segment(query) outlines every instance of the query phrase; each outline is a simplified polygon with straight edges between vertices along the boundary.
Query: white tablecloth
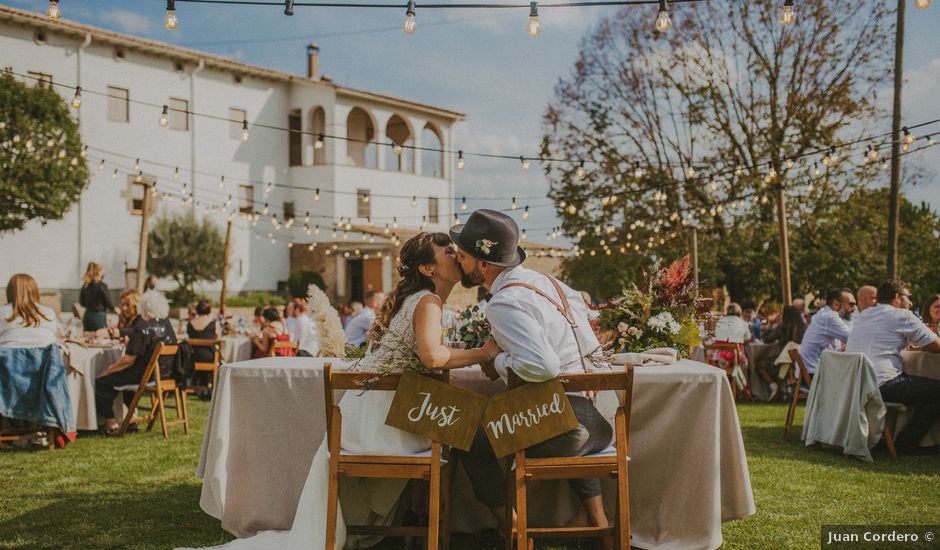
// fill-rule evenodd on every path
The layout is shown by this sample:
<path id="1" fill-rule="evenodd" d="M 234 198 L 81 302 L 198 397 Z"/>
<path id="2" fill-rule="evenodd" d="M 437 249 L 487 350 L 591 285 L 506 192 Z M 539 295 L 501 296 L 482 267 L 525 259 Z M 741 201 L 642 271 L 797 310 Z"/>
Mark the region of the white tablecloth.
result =
<path id="1" fill-rule="evenodd" d="M 250 340 L 245 336 L 225 336 L 221 337 L 221 343 L 220 350 L 223 363 L 232 363 L 246 361 L 251 358 L 252 345 Z"/>
<path id="2" fill-rule="evenodd" d="M 722 544 L 721 522 L 753 514 L 755 509 L 740 429 L 728 382 L 722 370 L 685 360 L 673 366 L 636 368 L 630 459 L 631 521 L 635 546 L 647 548 L 716 548 Z M 241 537 L 263 530 L 290 528 L 310 462 L 325 433 L 322 368 L 325 363 L 341 364 L 341 360 L 317 358 L 275 358 L 223 365 L 211 407 L 196 475 L 204 479 L 200 505 L 205 512 L 221 520 L 223 528 Z M 563 480 L 537 484 L 530 494 L 530 520 L 533 525 L 561 524 L 579 505 Z M 493 517 L 474 499 L 462 469 L 458 467 L 452 499 L 454 514 L 451 524 L 454 531 L 472 531 L 495 525 Z M 480 393 L 494 394 L 505 386 L 488 380 L 475 368 L 452 371 L 453 383 Z M 598 402 L 598 409 L 611 418 L 617 401 Z M 605 485 L 605 500 L 612 505 L 613 483 Z"/>
<path id="3" fill-rule="evenodd" d="M 76 426 L 78 430 L 96 430 L 98 426 L 94 395 L 94 387 L 97 374 L 119 359 L 123 352 L 122 348 L 106 348 L 92 347 L 86 348 L 70 342 L 66 344 L 66 363 L 69 367 L 67 378 L 72 405 L 76 420 Z M 123 409 L 117 409 L 115 418 L 120 418 L 117 412 Z"/>
<path id="4" fill-rule="evenodd" d="M 918 351 L 904 351 L 902 355 L 903 370 L 911 375 L 929 378 L 940 379 L 940 353 L 933 353 Z M 921 446 L 927 446 L 940 444 L 940 421 L 937 421 L 920 442 Z M 913 408 L 906 411 L 898 413 L 894 427 L 895 438 L 909 421 L 913 412 Z"/>

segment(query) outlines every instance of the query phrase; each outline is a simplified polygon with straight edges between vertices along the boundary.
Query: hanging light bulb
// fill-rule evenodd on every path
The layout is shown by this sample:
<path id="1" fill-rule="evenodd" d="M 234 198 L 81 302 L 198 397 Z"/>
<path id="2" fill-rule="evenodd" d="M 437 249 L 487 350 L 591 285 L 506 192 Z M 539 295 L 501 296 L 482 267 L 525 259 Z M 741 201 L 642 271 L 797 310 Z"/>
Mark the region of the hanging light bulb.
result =
<path id="1" fill-rule="evenodd" d="M 538 16 L 537 1 L 532 1 L 530 4 L 530 12 L 527 30 L 528 35 L 534 38 L 539 36 L 541 31 L 541 27 Z"/>
<path id="2" fill-rule="evenodd" d="M 879 154 L 877 148 L 873 145 L 872 145 L 869 150 L 867 156 L 868 160 L 872 161 L 873 162 L 878 160 Z"/>
<path id="3" fill-rule="evenodd" d="M 178 167 L 176 167 L 174 171 L 173 178 L 174 180 L 178 180 L 180 176 L 180 171 Z"/>
<path id="4" fill-rule="evenodd" d="M 294 0 L 285 0 L 285 2 L 284 15 L 289 16 L 293 16 L 294 14 L 293 7 L 294 9 Z"/>
<path id="5" fill-rule="evenodd" d="M 694 167 L 690 165 L 686 170 L 686 174 L 687 178 L 694 178 L 696 174 Z"/>
<path id="6" fill-rule="evenodd" d="M 658 16 L 655 23 L 655 27 L 658 32 L 663 33 L 667 32 L 672 26 L 670 15 L 667 4 L 667 0 L 659 0 L 659 9 Z"/>
<path id="7" fill-rule="evenodd" d="M 167 0 L 166 14 L 164 22 L 164 25 L 167 30 L 177 30 L 179 23 L 175 10 L 175 0 Z"/>
<path id="8" fill-rule="evenodd" d="M 921 9 L 921 10 L 929 8 L 931 4 L 931 0 L 915 0 L 914 4 L 917 9 Z"/>
<path id="9" fill-rule="evenodd" d="M 98 165 L 98 170 L 101 171 L 105 168 L 105 161 L 103 158 Z"/>
<path id="10" fill-rule="evenodd" d="M 325 138 L 324 134 L 320 133 L 318 136 L 316 141 L 314 145 L 315 149 L 322 149 L 324 146 L 324 142 Z"/>
<path id="11" fill-rule="evenodd" d="M 319 201 L 320 199 L 320 190 L 318 187 L 315 191 L 314 199 L 315 201 Z"/>
<path id="12" fill-rule="evenodd" d="M 821 171 L 816 163 L 814 161 L 814 176 L 818 178 L 819 177 L 821 176 Z"/>
<path id="13" fill-rule="evenodd" d="M 784 5 L 780 14 L 780 21 L 782 25 L 789 25 L 795 22 L 795 15 L 793 7 L 793 0 L 785 0 Z"/>
<path id="14" fill-rule="evenodd" d="M 399 226 L 397 219 L 397 216 L 396 216 L 394 217 L 393 218 L 393 223 L 392 225 L 394 229 L 397 229 Z"/>
<path id="15" fill-rule="evenodd" d="M 902 128 L 902 129 L 904 136 L 904 143 L 908 145 L 912 144 L 915 140 L 914 136 L 912 134 L 906 126 Z M 74 107 L 74 102 L 73 105 Z"/>
<path id="16" fill-rule="evenodd" d="M 521 169 L 525 171 L 525 170 L 529 170 L 530 165 L 528 159 L 522 156 L 520 156 Z"/>
<path id="17" fill-rule="evenodd" d="M 634 177 L 638 179 L 644 176 L 644 171 L 642 167 L 641 166 L 639 161 L 635 161 L 634 164 Z"/>
<path id="18" fill-rule="evenodd" d="M 741 176 L 743 172 L 743 167 L 739 164 L 737 164 L 734 171 L 734 175 L 737 177 Z"/>
<path id="19" fill-rule="evenodd" d="M 243 120 L 242 133 L 242 138 L 241 136 L 242 141 L 247 141 L 249 138 L 249 132 L 250 134 L 249 128 L 247 122 L 247 120 Z"/>
<path id="20" fill-rule="evenodd" d="M 220 178 L 219 187 L 219 189 L 224 189 L 225 185 L 225 177 L 223 174 Z"/>
<path id="21" fill-rule="evenodd" d="M 138 157 L 135 161 L 134 166 L 133 165 L 134 172 L 140 172 L 140 161 Z"/>
<path id="22" fill-rule="evenodd" d="M 577 178 L 582 179 L 585 177 L 585 173 L 584 162 L 585 161 L 581 160 L 576 170 L 576 174 Z"/>
<path id="23" fill-rule="evenodd" d="M 82 101 L 81 97 L 82 87 L 80 86 L 76 86 L 74 95 L 71 101 L 71 106 L 75 109 L 79 109 L 81 105 Z"/>
<path id="24" fill-rule="evenodd" d="M 118 175 L 118 170 L 114 168 L 111 179 L 114 180 L 116 180 Z"/>
<path id="25" fill-rule="evenodd" d="M 828 167 L 832 161 L 832 160 L 828 151 L 822 158 L 821 161 L 823 165 L 824 166 Z"/>
<path id="26" fill-rule="evenodd" d="M 529 217 L 529 206 L 525 206 L 524 209 L 523 215 L 522 216 L 523 220 L 527 220 Z"/>
<path id="27" fill-rule="evenodd" d="M 314 230 L 315 231 L 313 231 L 315 235 L 319 235 L 320 231 L 319 225 L 315 225 Z"/>
<path id="28" fill-rule="evenodd" d="M 464 169 L 465 165 L 465 161 L 463 156 L 463 152 L 461 149 L 458 153 L 457 164 L 457 168 L 461 170 Z"/>
<path id="29" fill-rule="evenodd" d="M 785 164 L 786 168 L 789 169 L 793 169 L 795 164 L 793 159 L 791 158 L 787 158 Z"/>
<path id="30" fill-rule="evenodd" d="M 50 19 L 54 20 L 58 20 L 62 17 L 61 11 L 58 5 L 58 0 L 50 0 L 49 5 L 46 12 L 46 16 Z"/>
<path id="31" fill-rule="evenodd" d="M 460 209 L 463 211 L 467 210 L 468 206 L 466 201 L 466 197 L 463 197 L 461 201 Z"/>
<path id="32" fill-rule="evenodd" d="M 411 201 L 411 207 L 416 207 L 417 205 L 416 195 L 415 197 L 414 195 Z"/>
<path id="33" fill-rule="evenodd" d="M 401 155 L 403 150 L 401 145 L 397 143 L 393 143 L 392 150 L 393 148 L 393 153 L 398 156 L 400 156 Z"/>
<path id="34" fill-rule="evenodd" d="M 407 4 L 406 13 L 406 18 L 405 22 L 403 26 L 403 31 L 407 34 L 414 34 L 416 30 L 415 11 L 415 4 L 414 0 L 409 0 Z"/>
<path id="35" fill-rule="evenodd" d="M 163 104 L 162 108 L 162 112 L 159 119 L 159 125 L 162 127 L 167 127 L 168 123 L 168 106 Z"/>
<path id="36" fill-rule="evenodd" d="M 267 215 L 269 212 L 269 207 L 268 203 L 264 203 L 264 205 L 262 211 L 262 215 Z"/>
<path id="37" fill-rule="evenodd" d="M 933 135 L 928 135 L 927 138 L 927 142 L 928 146 L 932 146 L 936 144 L 936 140 L 931 136 Z"/>
<path id="38" fill-rule="evenodd" d="M 511 210 L 515 210 L 517 209 L 516 198 L 514 197 L 512 197 L 511 206 Z"/>

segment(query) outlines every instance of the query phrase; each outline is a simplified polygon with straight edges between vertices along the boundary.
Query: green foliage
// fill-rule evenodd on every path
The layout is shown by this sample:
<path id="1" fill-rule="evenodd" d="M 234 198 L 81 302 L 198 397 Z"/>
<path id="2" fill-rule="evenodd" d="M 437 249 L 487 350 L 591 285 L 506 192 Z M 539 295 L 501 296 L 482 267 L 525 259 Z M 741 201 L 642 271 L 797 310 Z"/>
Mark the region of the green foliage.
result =
<path id="1" fill-rule="evenodd" d="M 224 244 L 221 232 L 208 218 L 197 220 L 193 211 L 173 217 L 162 217 L 157 220 L 150 232 L 149 238 L 147 270 L 158 277 L 175 279 L 182 292 L 178 298 L 184 302 L 189 303 L 193 294 L 193 285 L 200 281 L 217 281 L 221 279 L 224 250 Z"/>
<path id="2" fill-rule="evenodd" d="M 317 285 L 320 289 L 325 291 L 325 283 L 322 276 L 319 272 L 305 270 L 303 271 L 296 271 L 290 274 L 287 281 L 287 285 L 291 297 L 300 297 L 306 299 L 308 291 L 309 285 L 313 284 Z"/>
<path id="3" fill-rule="evenodd" d="M 79 201 L 82 192 L 88 184 L 89 177 L 77 122 L 72 117 L 64 100 L 47 85 L 29 85 L 15 80 L 12 75 L 4 73 L 0 75 L 0 233 L 22 229 L 30 219 L 44 224 L 51 220 L 60 220 L 73 204 Z"/>
<path id="4" fill-rule="evenodd" d="M 286 300 L 282 295 L 273 293 L 266 291 L 258 291 L 254 292 L 248 292 L 226 297 L 227 306 L 232 307 L 282 306 L 286 304 Z"/>

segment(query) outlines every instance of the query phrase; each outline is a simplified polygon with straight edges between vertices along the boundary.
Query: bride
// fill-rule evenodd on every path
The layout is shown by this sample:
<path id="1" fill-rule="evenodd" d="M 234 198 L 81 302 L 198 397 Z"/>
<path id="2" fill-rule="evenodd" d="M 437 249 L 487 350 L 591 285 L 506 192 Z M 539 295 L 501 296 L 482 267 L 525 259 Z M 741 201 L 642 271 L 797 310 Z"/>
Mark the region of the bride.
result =
<path id="1" fill-rule="evenodd" d="M 381 364 L 401 364 L 397 360 L 415 353 L 427 369 L 453 369 L 494 359 L 500 350 L 493 340 L 488 340 L 481 348 L 465 350 L 447 348 L 442 341 L 443 304 L 462 277 L 456 261 L 456 248 L 445 233 L 420 233 L 407 241 L 400 250 L 398 272 L 402 278 L 383 304 L 370 333 L 369 350 L 358 366 L 358 370 L 377 370 Z M 384 425 L 394 392 L 380 391 L 346 392 L 339 406 L 343 415 L 342 448 L 358 454 L 414 454 L 431 448 L 428 439 Z M 289 532 L 265 531 L 251 538 L 235 540 L 221 547 L 227 550 L 313 550 L 322 548 L 325 536 L 328 465 L 328 450 L 325 438 L 314 458 Z M 340 488 L 340 507 L 337 529 L 337 550 L 346 545 L 345 518 L 354 524 L 388 525 L 395 514 L 395 508 L 407 480 L 344 478 Z M 369 545 L 376 540 L 349 540 L 350 545 Z"/>

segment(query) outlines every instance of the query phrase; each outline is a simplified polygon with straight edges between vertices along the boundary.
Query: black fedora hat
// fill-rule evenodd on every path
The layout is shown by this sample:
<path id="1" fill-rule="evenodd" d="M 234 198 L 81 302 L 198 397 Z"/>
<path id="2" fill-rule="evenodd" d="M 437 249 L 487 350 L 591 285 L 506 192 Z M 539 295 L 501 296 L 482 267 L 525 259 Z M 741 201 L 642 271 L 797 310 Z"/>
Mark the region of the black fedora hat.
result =
<path id="1" fill-rule="evenodd" d="M 504 267 L 513 267 L 522 263 L 526 257 L 525 251 L 518 246 L 519 232 L 516 222 L 506 214 L 493 210 L 481 209 L 473 212 L 468 219 L 466 223 L 454 226 L 450 229 L 450 236 L 457 246 L 475 258 L 494 265 Z"/>

